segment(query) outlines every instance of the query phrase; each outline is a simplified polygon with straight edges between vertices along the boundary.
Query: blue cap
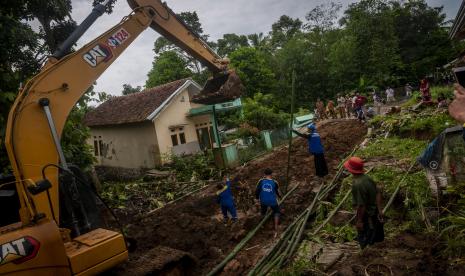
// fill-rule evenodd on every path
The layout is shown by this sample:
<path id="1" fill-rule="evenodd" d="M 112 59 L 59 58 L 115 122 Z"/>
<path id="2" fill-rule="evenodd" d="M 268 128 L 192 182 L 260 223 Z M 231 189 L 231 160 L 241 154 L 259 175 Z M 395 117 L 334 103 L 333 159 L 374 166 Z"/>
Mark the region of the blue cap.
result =
<path id="1" fill-rule="evenodd" d="M 310 123 L 312 124 L 307 125 L 307 128 L 311 130 L 315 130 L 316 128 L 315 124 L 314 123 Z"/>

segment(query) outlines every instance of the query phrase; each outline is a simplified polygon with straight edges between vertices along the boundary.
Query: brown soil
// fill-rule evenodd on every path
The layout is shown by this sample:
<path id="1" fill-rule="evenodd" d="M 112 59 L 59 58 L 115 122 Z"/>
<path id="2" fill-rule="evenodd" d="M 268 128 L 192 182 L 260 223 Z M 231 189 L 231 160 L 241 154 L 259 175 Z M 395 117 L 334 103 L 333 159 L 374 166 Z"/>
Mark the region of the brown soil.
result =
<path id="1" fill-rule="evenodd" d="M 351 254 L 349 258 L 342 260 L 334 265 L 329 271 L 331 275 L 350 276 L 361 275 L 365 275 L 365 269 L 371 275 L 464 275 L 465 268 L 455 267 L 448 266 L 447 261 L 438 256 L 439 246 L 438 236 L 423 234 L 415 234 L 404 232 L 366 249 L 357 254 Z M 377 270 L 390 273 L 376 273 Z"/>
<path id="2" fill-rule="evenodd" d="M 272 152 L 237 169 L 231 175 L 240 177 L 244 184 L 233 189 L 239 213 L 239 221 L 231 225 L 224 225 L 220 222 L 221 214 L 215 198 L 215 187 L 208 188 L 175 204 L 166 207 L 152 216 L 141 221 L 133 220 L 129 217 L 122 218 L 126 227 L 128 235 L 137 240 L 137 250 L 131 254 L 129 262 L 113 270 L 112 273 L 122 275 L 137 274 L 134 268 L 135 263 L 139 267 L 143 265 L 136 260 L 158 246 L 162 246 L 184 251 L 197 260 L 197 265 L 193 275 L 201 275 L 205 274 L 221 261 L 247 233 L 257 225 L 261 218 L 253 203 L 255 185 L 262 175 L 265 168 L 271 168 L 283 188 L 287 165 L 287 147 L 283 147 Z M 312 198 L 312 189 L 321 182 L 314 174 L 313 158 L 307 152 L 307 144 L 304 139 L 298 138 L 293 142 L 291 158 L 291 180 L 288 186 L 300 185 L 282 206 L 283 214 L 281 223 L 283 228 L 291 222 L 310 202 Z M 352 150 L 354 146 L 360 143 L 366 132 L 366 126 L 355 120 L 331 120 L 320 123 L 318 127 L 326 152 L 326 158 L 331 175 L 324 178 L 328 182 L 342 158 Z M 268 222 L 225 269 L 224 275 L 239 275 L 244 273 L 258 260 L 273 241 L 273 234 L 272 223 Z"/>

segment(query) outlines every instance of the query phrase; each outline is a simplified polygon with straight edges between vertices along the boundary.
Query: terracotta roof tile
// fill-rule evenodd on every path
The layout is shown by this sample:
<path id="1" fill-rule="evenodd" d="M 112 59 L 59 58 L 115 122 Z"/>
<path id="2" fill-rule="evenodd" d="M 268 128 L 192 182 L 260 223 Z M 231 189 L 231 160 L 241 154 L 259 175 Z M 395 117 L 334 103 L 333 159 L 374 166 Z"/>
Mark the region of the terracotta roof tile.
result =
<path id="1" fill-rule="evenodd" d="M 168 83 L 163 85 L 148 89 L 141 92 L 128 95 L 111 98 L 86 114 L 84 120 L 84 124 L 88 126 L 94 126 L 113 125 L 140 122 L 145 121 L 148 116 L 156 109 L 189 79 L 187 78 Z"/>

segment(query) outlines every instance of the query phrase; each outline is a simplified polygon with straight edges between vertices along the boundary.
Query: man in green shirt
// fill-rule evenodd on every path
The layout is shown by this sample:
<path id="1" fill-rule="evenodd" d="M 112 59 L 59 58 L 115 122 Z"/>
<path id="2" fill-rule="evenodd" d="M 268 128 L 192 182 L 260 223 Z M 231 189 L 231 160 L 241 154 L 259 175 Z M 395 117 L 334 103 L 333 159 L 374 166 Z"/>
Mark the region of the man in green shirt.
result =
<path id="1" fill-rule="evenodd" d="M 352 199 L 354 207 L 356 210 L 356 226 L 358 233 L 357 239 L 362 249 L 367 246 L 384 240 L 383 218 L 382 203 L 381 205 L 382 198 L 381 193 L 372 179 L 368 176 L 364 174 L 363 161 L 357 157 L 351 157 L 344 163 L 344 167 L 353 175 L 352 192 Z"/>

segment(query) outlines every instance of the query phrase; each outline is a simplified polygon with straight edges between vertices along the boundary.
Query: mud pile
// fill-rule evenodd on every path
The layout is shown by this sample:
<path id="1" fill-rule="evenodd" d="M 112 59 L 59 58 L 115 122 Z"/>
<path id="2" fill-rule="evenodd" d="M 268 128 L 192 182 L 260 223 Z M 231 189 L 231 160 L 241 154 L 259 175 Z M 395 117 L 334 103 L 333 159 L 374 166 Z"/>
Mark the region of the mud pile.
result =
<path id="1" fill-rule="evenodd" d="M 197 260 L 197 265 L 193 275 L 205 274 L 223 259 L 246 234 L 257 225 L 261 218 L 257 209 L 253 204 L 255 185 L 262 175 L 265 168 L 271 168 L 283 188 L 287 165 L 287 147 L 284 147 L 253 161 L 231 173 L 234 176 L 239 176 L 244 184 L 233 189 L 236 198 L 239 215 L 239 221 L 231 225 L 222 225 L 220 211 L 216 202 L 215 187 L 211 187 L 174 205 L 167 206 L 158 213 L 141 221 L 129 221 L 126 227 L 128 235 L 136 239 L 138 246 L 136 251 L 130 255 L 130 262 L 115 269 L 114 273 L 125 274 L 132 273 L 131 264 L 141 256 L 158 246 L 164 246 L 187 252 Z M 321 180 L 314 176 L 313 158 L 307 152 L 307 140 L 300 138 L 296 138 L 292 147 L 290 181 L 289 186 L 300 184 L 296 190 L 283 205 L 282 227 L 284 228 L 310 203 L 314 186 L 320 184 Z M 330 175 L 325 178 L 325 182 L 329 181 L 341 159 L 356 145 L 360 143 L 366 132 L 366 127 L 355 120 L 334 120 L 325 122 L 318 127 L 325 149 Z M 272 223 L 268 223 L 260 231 L 225 269 L 225 274 L 238 275 L 249 269 L 262 255 L 273 239 Z"/>

